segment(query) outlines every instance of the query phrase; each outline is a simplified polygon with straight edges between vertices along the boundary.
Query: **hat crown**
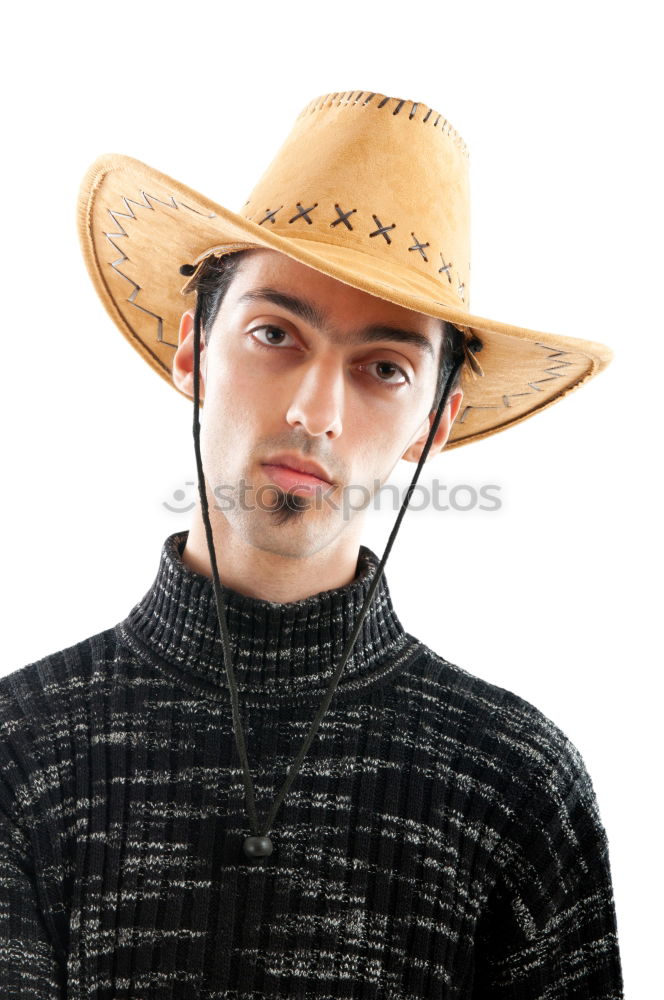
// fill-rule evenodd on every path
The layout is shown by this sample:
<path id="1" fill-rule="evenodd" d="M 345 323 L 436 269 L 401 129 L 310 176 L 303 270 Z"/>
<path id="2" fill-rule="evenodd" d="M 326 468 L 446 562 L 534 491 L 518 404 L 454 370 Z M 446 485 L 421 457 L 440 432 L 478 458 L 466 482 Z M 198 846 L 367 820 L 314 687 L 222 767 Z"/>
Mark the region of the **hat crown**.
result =
<path id="1" fill-rule="evenodd" d="M 293 128 L 253 189 L 240 215 L 279 236 L 358 250 L 382 261 L 406 266 L 418 279 L 431 282 L 431 290 L 441 302 L 469 309 L 470 247 L 470 205 L 467 149 L 463 140 L 442 115 L 424 104 L 370 92 L 356 91 L 324 95 L 311 101 L 299 114 Z"/>

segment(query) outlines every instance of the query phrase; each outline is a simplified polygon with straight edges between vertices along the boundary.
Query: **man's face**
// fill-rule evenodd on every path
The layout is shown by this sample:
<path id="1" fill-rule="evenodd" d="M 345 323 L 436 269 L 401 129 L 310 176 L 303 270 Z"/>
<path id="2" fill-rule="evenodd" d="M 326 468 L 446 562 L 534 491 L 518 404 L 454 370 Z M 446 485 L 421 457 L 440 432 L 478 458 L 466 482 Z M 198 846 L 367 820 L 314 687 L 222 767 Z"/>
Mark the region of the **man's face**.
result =
<path id="1" fill-rule="evenodd" d="M 417 462 L 431 425 L 441 337 L 441 322 L 353 288 L 277 252 L 260 249 L 246 255 L 226 293 L 201 356 L 201 452 L 211 510 L 219 507 L 231 527 L 253 546 L 284 555 L 304 557 L 320 550 L 350 528 L 359 535 L 364 510 L 401 457 Z M 325 469 L 325 483 L 313 489 L 298 488 L 269 461 L 288 451 Z M 183 315 L 173 373 L 176 384 L 193 397 L 193 334 L 191 310 Z M 429 454 L 442 449 L 462 398 L 460 389 L 449 403 Z M 378 326 L 417 335 L 407 339 Z M 299 306 L 297 300 L 315 307 L 315 314 Z M 361 339 L 369 328 L 375 329 L 370 341 Z"/>

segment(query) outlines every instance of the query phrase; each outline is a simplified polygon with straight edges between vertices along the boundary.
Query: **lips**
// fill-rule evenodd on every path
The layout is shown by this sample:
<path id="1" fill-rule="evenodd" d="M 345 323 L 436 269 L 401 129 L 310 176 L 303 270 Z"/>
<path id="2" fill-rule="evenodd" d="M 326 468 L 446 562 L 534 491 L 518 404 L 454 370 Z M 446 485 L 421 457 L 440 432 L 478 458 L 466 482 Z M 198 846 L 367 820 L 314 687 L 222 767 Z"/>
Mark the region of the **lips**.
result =
<path id="1" fill-rule="evenodd" d="M 325 488 L 330 484 L 319 478 L 284 466 L 264 464 L 263 468 L 270 480 L 285 491 L 297 491 L 303 493 L 313 494 L 318 490 Z"/>
<path id="2" fill-rule="evenodd" d="M 297 455 L 282 453 L 271 457 L 262 465 L 271 470 L 281 468 L 291 473 L 300 474 L 302 483 L 306 485 L 314 485 L 319 484 L 332 485 L 332 480 L 326 469 L 314 462 L 301 458 Z"/>

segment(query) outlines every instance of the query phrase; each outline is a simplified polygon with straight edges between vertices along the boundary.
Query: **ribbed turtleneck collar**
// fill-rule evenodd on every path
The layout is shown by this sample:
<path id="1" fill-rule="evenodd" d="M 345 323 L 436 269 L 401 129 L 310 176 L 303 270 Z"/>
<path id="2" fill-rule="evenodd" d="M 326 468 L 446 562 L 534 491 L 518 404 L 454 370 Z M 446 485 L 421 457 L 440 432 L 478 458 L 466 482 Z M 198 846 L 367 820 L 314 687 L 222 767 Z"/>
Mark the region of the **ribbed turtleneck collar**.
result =
<path id="1" fill-rule="evenodd" d="M 257 705 L 292 700 L 320 703 L 340 659 L 347 639 L 354 628 L 379 563 L 378 557 L 364 545 L 360 547 L 355 577 L 348 585 L 289 603 L 277 603 L 249 597 L 223 585 L 223 563 L 219 565 L 238 693 Z M 189 531 L 169 535 L 163 546 L 157 574 L 149 590 L 119 626 L 124 639 L 138 657 L 152 662 L 197 692 L 226 700 L 229 693 L 212 579 L 191 570 L 181 560 Z M 335 700 L 364 696 L 369 686 L 383 683 L 402 670 L 421 644 L 405 632 L 393 609 L 387 583 L 383 573 L 335 693 Z"/>

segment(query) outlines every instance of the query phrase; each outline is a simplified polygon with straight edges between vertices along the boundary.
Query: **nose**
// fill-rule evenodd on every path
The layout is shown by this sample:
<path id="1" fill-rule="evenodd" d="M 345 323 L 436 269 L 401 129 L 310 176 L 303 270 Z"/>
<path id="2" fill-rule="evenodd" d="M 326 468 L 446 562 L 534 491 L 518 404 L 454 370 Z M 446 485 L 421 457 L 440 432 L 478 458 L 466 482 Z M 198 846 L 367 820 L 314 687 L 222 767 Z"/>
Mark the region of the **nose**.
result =
<path id="1" fill-rule="evenodd" d="M 331 362 L 322 361 L 317 364 L 311 364 L 300 379 L 288 410 L 286 420 L 293 426 L 301 425 L 311 436 L 324 436 L 334 439 L 342 433 L 342 422 L 341 418 L 344 396 L 343 373 L 338 371 Z"/>

